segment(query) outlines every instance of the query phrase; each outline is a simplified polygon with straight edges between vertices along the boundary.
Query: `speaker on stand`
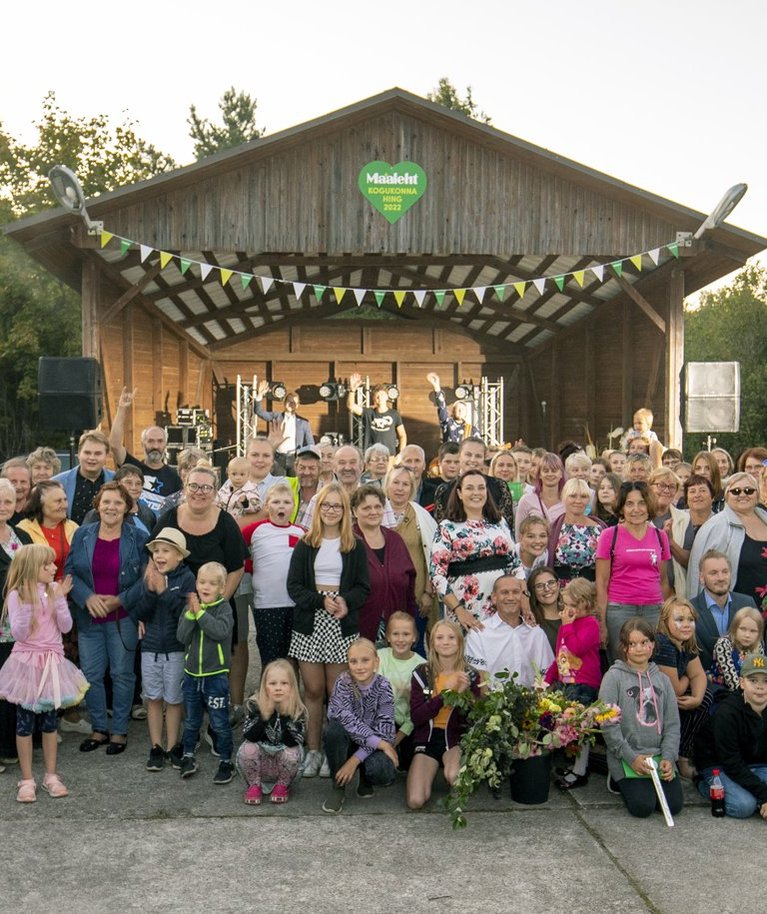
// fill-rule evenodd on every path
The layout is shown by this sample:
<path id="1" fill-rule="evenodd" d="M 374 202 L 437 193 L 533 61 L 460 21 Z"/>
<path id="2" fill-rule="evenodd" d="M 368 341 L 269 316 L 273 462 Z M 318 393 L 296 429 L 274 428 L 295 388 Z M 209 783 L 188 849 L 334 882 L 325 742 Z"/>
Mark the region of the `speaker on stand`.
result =
<path id="1" fill-rule="evenodd" d="M 94 428 L 99 425 L 102 415 L 102 374 L 98 359 L 85 357 L 40 357 L 38 364 L 38 393 L 39 419 L 42 429 L 70 432 L 70 453 L 72 466 L 74 462 L 76 432 Z"/>
<path id="2" fill-rule="evenodd" d="M 713 432 L 739 432 L 740 410 L 740 363 L 734 362 L 687 362 L 684 367 L 684 396 L 682 406 L 684 431 L 691 433 L 703 433 L 709 436 Z"/>

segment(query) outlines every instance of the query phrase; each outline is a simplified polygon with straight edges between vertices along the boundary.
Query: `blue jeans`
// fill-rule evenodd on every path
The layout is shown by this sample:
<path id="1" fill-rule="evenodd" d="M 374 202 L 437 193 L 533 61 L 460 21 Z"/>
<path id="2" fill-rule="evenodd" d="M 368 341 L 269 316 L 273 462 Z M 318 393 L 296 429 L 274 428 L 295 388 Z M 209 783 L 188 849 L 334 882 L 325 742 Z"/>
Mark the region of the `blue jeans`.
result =
<path id="1" fill-rule="evenodd" d="M 337 720 L 329 720 L 324 735 L 324 746 L 330 771 L 333 778 L 342 766 L 357 750 L 359 746 Z M 372 785 L 387 786 L 394 781 L 396 774 L 393 762 L 380 750 L 374 750 L 362 763 L 359 769 L 360 778 Z"/>
<path id="2" fill-rule="evenodd" d="M 105 733 L 109 731 L 107 715 L 104 675 L 108 668 L 113 686 L 113 720 L 112 731 L 115 735 L 127 736 L 135 685 L 134 662 L 137 643 L 137 627 L 128 617 L 117 621 L 84 625 L 78 632 L 78 641 L 81 670 L 91 686 L 85 696 L 93 730 Z"/>
<path id="3" fill-rule="evenodd" d="M 185 673 L 183 687 L 185 718 L 183 737 L 183 747 L 184 755 L 193 755 L 198 741 L 204 712 L 207 711 L 211 728 L 215 735 L 215 747 L 222 761 L 230 761 L 233 750 L 233 737 L 229 719 L 229 689 L 228 676 L 224 673 L 201 677 L 195 677 Z"/>
<path id="4" fill-rule="evenodd" d="M 720 770 L 720 777 L 725 793 L 725 811 L 727 816 L 738 818 L 748 818 L 756 812 L 759 804 L 754 795 L 727 776 L 724 772 Z M 713 766 L 699 771 L 701 778 L 698 784 L 698 790 L 702 797 L 708 798 L 711 780 L 713 776 Z M 749 769 L 761 780 L 767 783 L 767 765 L 751 765 Z"/>

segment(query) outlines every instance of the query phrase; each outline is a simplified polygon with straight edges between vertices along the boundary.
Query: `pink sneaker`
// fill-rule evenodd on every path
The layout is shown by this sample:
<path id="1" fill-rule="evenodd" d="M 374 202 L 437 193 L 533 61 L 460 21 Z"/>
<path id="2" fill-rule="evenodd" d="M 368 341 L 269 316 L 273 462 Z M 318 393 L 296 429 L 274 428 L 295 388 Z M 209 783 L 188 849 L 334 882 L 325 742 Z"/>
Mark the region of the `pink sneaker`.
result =
<path id="1" fill-rule="evenodd" d="M 247 788 L 244 794 L 244 802 L 249 805 L 261 805 L 263 795 L 261 786 L 257 784 L 254 784 Z"/>
<path id="2" fill-rule="evenodd" d="M 58 775 L 54 774 L 46 774 L 42 783 L 42 788 L 53 798 L 59 798 L 66 797 L 69 792 L 65 785 L 63 784 Z"/>
<path id="3" fill-rule="evenodd" d="M 287 786 L 279 784 L 276 784 L 271 793 L 271 802 L 274 804 L 283 804 L 287 802 L 289 798 L 289 790 Z"/>
<path id="4" fill-rule="evenodd" d="M 19 781 L 17 785 L 18 789 L 17 796 L 17 802 L 24 803 L 33 803 L 37 800 L 36 791 L 37 786 L 33 777 L 32 779 L 23 779 Z"/>

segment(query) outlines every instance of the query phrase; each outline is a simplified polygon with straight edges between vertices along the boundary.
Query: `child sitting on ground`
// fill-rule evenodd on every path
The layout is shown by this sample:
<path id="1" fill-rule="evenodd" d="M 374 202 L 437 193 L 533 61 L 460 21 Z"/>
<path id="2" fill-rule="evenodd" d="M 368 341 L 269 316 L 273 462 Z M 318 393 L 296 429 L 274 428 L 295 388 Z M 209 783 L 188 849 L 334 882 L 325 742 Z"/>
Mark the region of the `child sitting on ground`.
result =
<path id="1" fill-rule="evenodd" d="M 151 749 L 145 769 L 154 772 L 161 771 L 167 758 L 175 769 L 181 767 L 183 752 L 179 737 L 183 710 L 184 646 L 177 637 L 178 622 L 186 607 L 188 595 L 195 592 L 195 577 L 183 560 L 189 555 L 184 534 L 173 528 L 163 528 L 146 547 L 152 556 L 144 576 L 144 591 L 134 613 L 142 633 L 140 644 L 143 693 L 147 701 L 147 719 Z M 165 724 L 167 752 L 163 750 L 163 719 Z"/>
<path id="2" fill-rule="evenodd" d="M 179 619 L 177 637 L 185 646 L 183 696 L 186 716 L 183 735 L 183 757 L 181 761 L 180 776 L 185 779 L 195 774 L 199 768 L 194 753 L 198 742 L 204 711 L 208 713 L 210 727 L 213 732 L 215 749 L 221 760 L 213 781 L 216 785 L 229 783 L 233 776 L 233 765 L 231 759 L 233 748 L 232 730 L 229 721 L 229 688 L 228 675 L 230 667 L 232 633 L 234 621 L 230 603 L 222 597 L 228 571 L 219 562 L 207 562 L 199 568 L 196 581 L 197 593 L 189 596 L 186 610 Z"/>
<path id="3" fill-rule="evenodd" d="M 261 503 L 256 484 L 250 480 L 251 465 L 246 457 L 233 457 L 227 465 L 227 480 L 218 491 L 216 498 L 216 502 L 220 508 L 236 518 L 240 517 L 246 514 L 257 514 L 261 509 Z"/>

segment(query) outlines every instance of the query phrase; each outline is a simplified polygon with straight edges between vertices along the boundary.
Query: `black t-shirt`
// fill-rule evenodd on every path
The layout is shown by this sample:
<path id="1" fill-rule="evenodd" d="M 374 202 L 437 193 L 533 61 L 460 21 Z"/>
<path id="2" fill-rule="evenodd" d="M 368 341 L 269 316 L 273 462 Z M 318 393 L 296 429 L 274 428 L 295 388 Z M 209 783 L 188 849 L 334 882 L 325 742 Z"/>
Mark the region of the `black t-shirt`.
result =
<path id="1" fill-rule="evenodd" d="M 232 517 L 224 511 L 220 511 L 216 526 L 210 531 L 201 535 L 191 534 L 178 523 L 178 508 L 173 508 L 163 514 L 151 532 L 150 539 L 155 537 L 163 528 L 168 527 L 178 529 L 184 534 L 190 555 L 184 560 L 196 576 L 200 567 L 207 562 L 219 562 L 225 567 L 228 573 L 241 569 L 249 556 L 247 548 L 239 527 Z"/>
<path id="2" fill-rule="evenodd" d="M 159 513 L 159 509 L 166 497 L 182 489 L 182 482 L 180 476 L 172 467 L 165 465 L 158 469 L 152 468 L 126 451 L 126 457 L 123 465 L 128 464 L 139 467 L 144 475 L 144 483 L 142 499 L 155 513 Z"/>
<path id="3" fill-rule="evenodd" d="M 386 446 L 392 456 L 397 453 L 398 438 L 395 430 L 403 425 L 401 417 L 397 410 L 391 409 L 381 413 L 370 407 L 363 409 L 364 446 L 365 450 L 373 444 L 380 443 Z"/>
<path id="4" fill-rule="evenodd" d="M 85 477 L 78 471 L 76 478 L 75 489 L 70 514 L 70 518 L 79 525 L 81 525 L 85 516 L 93 506 L 93 501 L 96 495 L 106 480 L 103 470 L 94 482 Z"/>

